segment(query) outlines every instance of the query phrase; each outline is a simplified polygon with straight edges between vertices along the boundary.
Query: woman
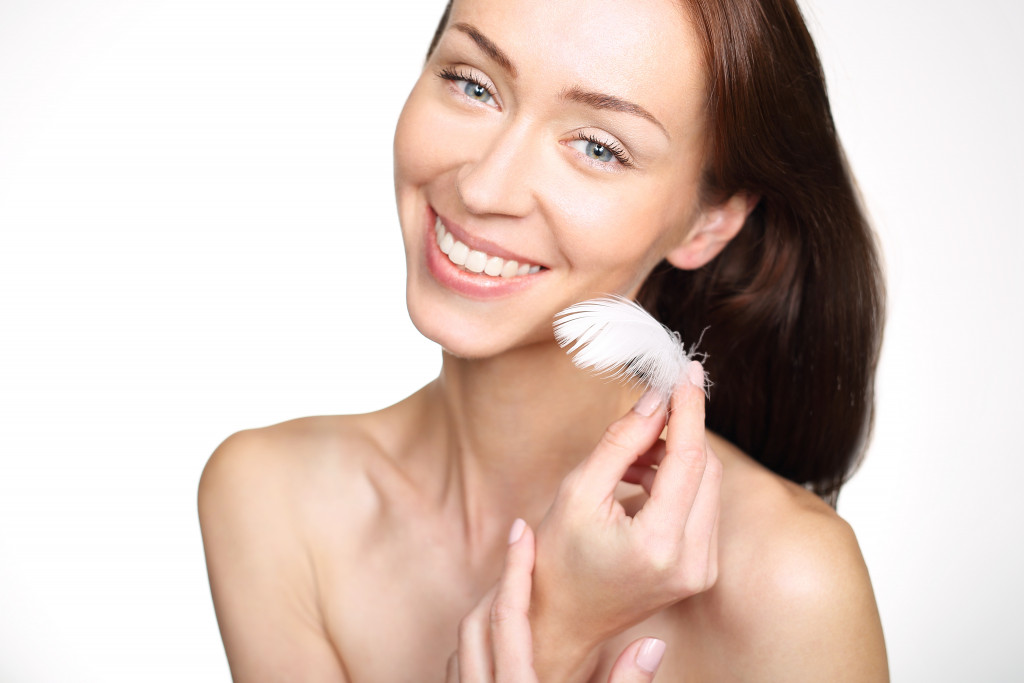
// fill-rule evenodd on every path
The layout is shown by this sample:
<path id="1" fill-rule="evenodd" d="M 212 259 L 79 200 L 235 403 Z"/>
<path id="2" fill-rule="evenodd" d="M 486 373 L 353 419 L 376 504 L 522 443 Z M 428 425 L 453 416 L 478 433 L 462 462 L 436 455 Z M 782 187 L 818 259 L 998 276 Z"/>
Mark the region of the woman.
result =
<path id="1" fill-rule="evenodd" d="M 657 669 L 661 680 L 886 680 L 885 646 L 867 572 L 851 530 L 829 506 L 858 458 L 869 430 L 882 303 L 875 252 L 832 126 L 821 69 L 799 12 L 789 0 L 576 0 L 455 0 L 445 11 L 423 71 L 404 108 L 395 136 L 395 184 L 407 260 L 409 312 L 418 329 L 446 349 L 439 379 L 392 407 L 369 415 L 309 418 L 233 435 L 214 453 L 200 483 L 200 511 L 213 597 L 235 680 L 406 681 L 651 680 Z M 667 406 L 655 397 L 601 381 L 574 368 L 552 339 L 552 315 L 571 304 L 606 292 L 636 297 L 687 341 L 701 340 L 712 385 L 705 418 L 703 369 L 693 364 Z"/>

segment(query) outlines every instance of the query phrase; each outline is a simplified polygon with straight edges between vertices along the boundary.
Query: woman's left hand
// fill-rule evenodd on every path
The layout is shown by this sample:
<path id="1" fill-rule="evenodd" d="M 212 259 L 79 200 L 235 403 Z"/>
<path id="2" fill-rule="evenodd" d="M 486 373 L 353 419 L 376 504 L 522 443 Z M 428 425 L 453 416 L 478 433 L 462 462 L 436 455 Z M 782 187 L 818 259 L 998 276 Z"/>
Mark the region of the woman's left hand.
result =
<path id="1" fill-rule="evenodd" d="M 532 573 L 535 556 L 535 541 L 533 532 L 523 520 L 517 520 L 511 529 L 509 546 L 502 575 L 498 583 L 461 622 L 459 630 L 459 647 L 448 660 L 446 682 L 454 683 L 538 683 L 538 678 L 533 666 L 532 636 L 528 614 L 531 599 Z M 609 683 L 647 683 L 653 680 L 665 650 L 665 643 L 655 638 L 640 638 L 626 647 L 615 662 L 608 679 Z"/>

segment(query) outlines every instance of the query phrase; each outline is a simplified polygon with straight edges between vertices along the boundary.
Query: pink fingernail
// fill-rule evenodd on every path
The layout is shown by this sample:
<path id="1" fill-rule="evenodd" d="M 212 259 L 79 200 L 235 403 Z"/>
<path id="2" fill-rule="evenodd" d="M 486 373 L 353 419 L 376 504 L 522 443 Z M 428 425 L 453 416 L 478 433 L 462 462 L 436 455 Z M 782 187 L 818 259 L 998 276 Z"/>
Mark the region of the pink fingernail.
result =
<path id="1" fill-rule="evenodd" d="M 649 417 L 661 406 L 663 399 L 661 392 L 650 387 L 641 397 L 634 406 L 632 410 L 645 417 Z"/>
<path id="2" fill-rule="evenodd" d="M 525 520 L 517 518 L 512 525 L 509 536 L 509 545 L 513 544 L 521 538 L 526 526 Z"/>
<path id="3" fill-rule="evenodd" d="M 705 377 L 703 368 L 700 362 L 692 360 L 688 367 L 688 378 L 693 385 L 703 390 L 705 382 Z"/>
<path id="4" fill-rule="evenodd" d="M 666 643 L 656 638 L 648 638 L 641 644 L 636 657 L 636 663 L 642 669 L 650 673 L 654 673 L 659 667 L 666 650 Z"/>

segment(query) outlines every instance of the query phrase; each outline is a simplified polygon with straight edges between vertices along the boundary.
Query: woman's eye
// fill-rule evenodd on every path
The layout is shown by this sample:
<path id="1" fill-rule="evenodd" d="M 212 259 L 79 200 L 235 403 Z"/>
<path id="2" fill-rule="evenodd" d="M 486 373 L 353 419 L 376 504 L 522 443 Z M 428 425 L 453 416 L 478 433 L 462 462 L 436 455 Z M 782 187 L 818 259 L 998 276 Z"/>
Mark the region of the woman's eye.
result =
<path id="1" fill-rule="evenodd" d="M 584 139 L 570 141 L 569 145 L 576 149 L 591 159 L 605 163 L 611 162 L 616 159 L 615 153 L 607 146 L 597 141 Z"/>
<path id="2" fill-rule="evenodd" d="M 489 103 L 493 98 L 489 91 L 481 84 L 473 81 L 461 79 L 455 82 L 469 98 L 485 103 Z"/>
<path id="3" fill-rule="evenodd" d="M 471 99 L 493 107 L 498 107 L 494 97 L 493 90 L 486 85 L 475 79 L 470 77 L 470 75 L 460 69 L 452 68 L 444 68 L 438 72 L 438 76 L 443 79 L 449 81 L 465 95 Z"/>

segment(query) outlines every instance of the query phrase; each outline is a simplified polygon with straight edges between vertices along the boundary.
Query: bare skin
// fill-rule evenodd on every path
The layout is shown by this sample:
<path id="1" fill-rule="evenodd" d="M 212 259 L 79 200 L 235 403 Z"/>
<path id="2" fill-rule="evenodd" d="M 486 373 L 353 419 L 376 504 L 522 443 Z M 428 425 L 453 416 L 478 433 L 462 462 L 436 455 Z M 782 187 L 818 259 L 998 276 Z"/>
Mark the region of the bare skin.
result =
<path id="1" fill-rule="evenodd" d="M 443 680 L 447 657 L 456 648 L 459 622 L 494 584 L 500 574 L 511 520 L 520 516 L 536 529 L 554 497 L 560 475 L 585 456 L 609 422 L 628 410 L 633 396 L 564 367 L 563 386 L 574 386 L 574 400 L 540 398 L 513 408 L 496 389 L 484 400 L 469 400 L 443 378 L 389 409 L 362 416 L 307 418 L 233 436 L 211 458 L 200 487 L 200 509 L 213 593 L 228 657 L 235 680 L 374 681 Z M 709 442 L 723 463 L 718 581 L 710 590 L 665 609 L 606 642 L 596 653 L 598 664 L 589 680 L 603 681 L 618 652 L 639 636 L 656 636 L 669 643 L 659 681 L 887 680 L 884 643 L 868 576 L 851 530 L 832 510 L 813 495 L 763 469 L 725 441 L 709 434 Z M 445 369 L 455 375 L 466 362 L 446 357 Z M 477 415 L 475 423 L 455 420 L 468 412 Z M 637 494 L 638 486 L 623 485 L 624 496 Z M 511 392 L 529 390 L 524 381 Z M 550 444 L 541 451 L 528 444 Z"/>
<path id="2" fill-rule="evenodd" d="M 447 28 L 407 100 L 395 136 L 395 185 L 406 255 L 408 308 L 416 328 L 446 349 L 441 377 L 409 398 L 376 414 L 309 418 L 233 435 L 213 455 L 201 479 L 200 515 L 214 601 L 232 673 L 237 681 L 443 681 L 452 651 L 468 663 L 492 646 L 459 624 L 485 602 L 506 561 L 510 525 L 521 517 L 537 535 L 529 622 L 535 659 L 494 674 L 502 681 L 606 681 L 614 660 L 641 636 L 656 636 L 669 644 L 658 679 L 678 681 L 874 681 L 887 679 L 883 638 L 867 573 L 851 529 L 815 496 L 778 478 L 703 428 L 703 396 L 695 386 L 676 391 L 667 430 L 665 453 L 694 456 L 659 466 L 649 501 L 640 487 L 604 480 L 603 508 L 619 515 L 608 525 L 567 494 L 581 471 L 603 471 L 610 424 L 623 435 L 644 433 L 634 457 L 646 453 L 665 423 L 664 412 L 630 411 L 637 395 L 574 368 L 552 338 L 551 316 L 568 305 L 605 292 L 634 296 L 652 268 L 664 260 L 681 269 L 699 268 L 715 257 L 743 225 L 758 198 L 740 191 L 713 207 L 698 201 L 705 132 L 702 54 L 687 16 L 675 0 L 455 0 Z M 698 539 L 688 551 L 654 558 L 655 571 L 633 573 L 631 561 L 651 548 L 633 537 L 618 545 L 602 541 L 638 520 L 652 519 L 653 538 Z M 532 267 L 512 278 L 472 272 L 445 250 L 443 233 L 481 255 Z M 718 569 L 676 591 L 671 568 L 701 569 L 702 563 Z M 670 490 L 697 490 L 695 501 L 658 494 L 659 480 Z M 491 681 L 479 671 L 459 681 Z"/>

